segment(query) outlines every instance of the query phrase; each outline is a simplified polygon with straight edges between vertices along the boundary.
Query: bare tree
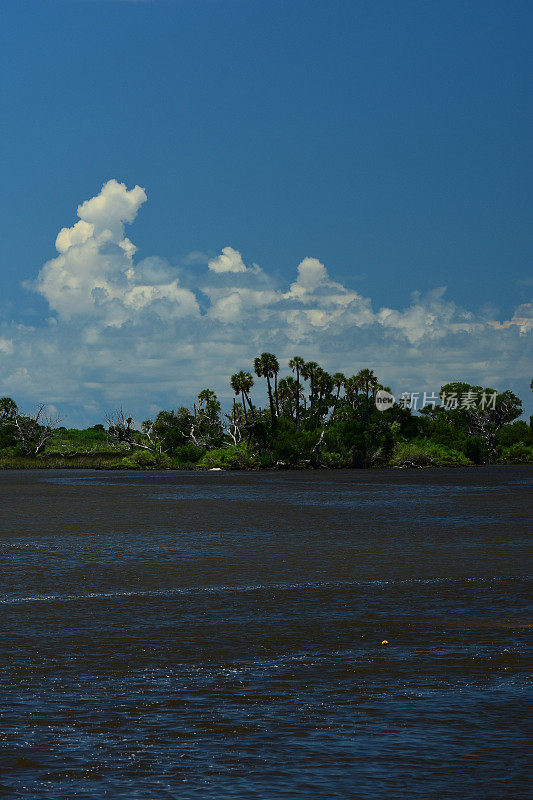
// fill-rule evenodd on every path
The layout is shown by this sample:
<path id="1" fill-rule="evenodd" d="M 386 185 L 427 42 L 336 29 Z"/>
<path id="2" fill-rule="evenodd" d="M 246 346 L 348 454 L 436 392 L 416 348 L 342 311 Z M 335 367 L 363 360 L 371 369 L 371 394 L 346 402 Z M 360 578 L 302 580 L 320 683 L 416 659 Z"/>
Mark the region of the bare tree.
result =
<path id="1" fill-rule="evenodd" d="M 15 428 L 14 434 L 22 449 L 25 454 L 34 456 L 41 452 L 46 444 L 52 437 L 55 429 L 61 420 L 58 414 L 53 415 L 48 412 L 46 404 L 42 403 L 34 414 L 24 415 L 18 413 L 14 416 L 13 420 Z"/>
<path id="2" fill-rule="evenodd" d="M 238 404 L 234 400 L 231 414 L 225 413 L 222 425 L 223 431 L 229 436 L 235 446 L 239 444 L 243 438 L 243 429 L 247 426 L 246 411 L 245 407 Z"/>
<path id="3" fill-rule="evenodd" d="M 162 448 L 161 443 L 155 429 L 153 420 L 147 420 L 142 423 L 140 431 L 135 428 L 135 422 L 133 418 L 125 413 L 122 406 L 112 414 L 106 414 L 105 418 L 108 426 L 108 435 L 111 441 L 117 444 L 124 444 L 128 446 L 130 450 L 135 448 L 147 450 L 156 453 L 162 453 Z"/>
<path id="4" fill-rule="evenodd" d="M 134 432 L 133 425 L 134 419 L 130 416 L 126 416 L 121 406 L 112 414 L 106 414 L 105 417 L 108 427 L 108 435 L 111 441 L 117 443 L 126 444 L 131 449 L 134 444 L 134 440 L 133 436 Z"/>
<path id="5" fill-rule="evenodd" d="M 136 445 L 138 446 L 156 453 L 162 453 L 163 451 L 162 443 L 159 437 L 153 420 L 147 419 L 141 425 L 141 430 L 146 438 L 145 442 L 141 442 Z"/>
<path id="6" fill-rule="evenodd" d="M 210 449 L 222 443 L 222 437 L 225 429 L 220 418 L 221 406 L 214 392 L 208 389 L 204 389 L 198 395 L 198 404 L 194 403 L 193 414 L 188 412 L 183 415 L 183 427 L 182 436 L 197 447 Z"/>

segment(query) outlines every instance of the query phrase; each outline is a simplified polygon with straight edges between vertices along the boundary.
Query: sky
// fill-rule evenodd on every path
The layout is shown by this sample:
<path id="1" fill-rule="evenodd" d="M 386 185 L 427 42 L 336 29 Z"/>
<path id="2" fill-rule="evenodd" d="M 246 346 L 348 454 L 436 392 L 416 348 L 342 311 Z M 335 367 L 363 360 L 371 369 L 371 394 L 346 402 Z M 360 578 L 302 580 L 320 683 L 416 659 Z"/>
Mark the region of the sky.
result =
<path id="1" fill-rule="evenodd" d="M 533 310 L 532 229 L 532 4 L 521 2 L 298 0 L 4 0 L 0 38 L 0 131 L 3 190 L 0 194 L 0 395 L 10 395 L 27 411 L 43 400 L 59 411 L 67 425 L 94 425 L 120 405 L 139 420 L 191 401 L 205 385 L 215 389 L 225 404 L 232 398 L 228 378 L 264 350 L 277 353 L 283 369 L 293 354 L 318 361 L 327 369 L 352 374 L 368 366 L 394 391 L 435 391 L 452 379 L 516 391 L 531 414 Z"/>

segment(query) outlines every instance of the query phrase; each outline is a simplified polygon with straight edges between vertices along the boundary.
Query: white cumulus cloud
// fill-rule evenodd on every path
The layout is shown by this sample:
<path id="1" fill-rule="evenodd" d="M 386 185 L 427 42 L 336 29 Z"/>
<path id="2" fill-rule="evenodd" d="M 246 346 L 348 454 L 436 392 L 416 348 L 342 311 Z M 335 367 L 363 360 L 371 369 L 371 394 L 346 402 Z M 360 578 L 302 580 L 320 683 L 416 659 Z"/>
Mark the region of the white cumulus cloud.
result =
<path id="1" fill-rule="evenodd" d="M 227 246 L 222 248 L 221 254 L 215 258 L 209 261 L 208 266 L 209 270 L 216 273 L 239 273 L 246 272 L 247 269 L 242 259 L 241 253 L 230 246 Z"/>
<path id="2" fill-rule="evenodd" d="M 48 302 L 51 307 L 64 321 L 82 315 L 94 315 L 110 326 L 122 325 L 140 312 L 157 307 L 164 317 L 196 315 L 200 312 L 195 294 L 179 286 L 179 279 L 162 259 L 146 259 L 135 267 L 133 259 L 137 247 L 125 236 L 124 225 L 134 220 L 140 207 L 147 200 L 145 190 L 138 186 L 128 191 L 125 184 L 111 179 L 102 188 L 99 194 L 78 206 L 79 221 L 71 227 L 62 228 L 56 239 L 56 248 L 60 255 L 46 263 L 37 276 L 33 286 Z"/>

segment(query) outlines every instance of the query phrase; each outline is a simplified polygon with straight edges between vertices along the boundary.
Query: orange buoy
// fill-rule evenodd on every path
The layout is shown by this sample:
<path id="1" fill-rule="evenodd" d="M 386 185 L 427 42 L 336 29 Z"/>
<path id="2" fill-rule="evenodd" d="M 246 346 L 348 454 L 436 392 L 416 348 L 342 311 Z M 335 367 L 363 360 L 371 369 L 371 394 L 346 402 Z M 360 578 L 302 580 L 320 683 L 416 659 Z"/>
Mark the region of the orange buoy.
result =
<path id="1" fill-rule="evenodd" d="M 389 643 L 388 640 L 384 640 L 380 643 L 383 645 L 385 645 Z"/>

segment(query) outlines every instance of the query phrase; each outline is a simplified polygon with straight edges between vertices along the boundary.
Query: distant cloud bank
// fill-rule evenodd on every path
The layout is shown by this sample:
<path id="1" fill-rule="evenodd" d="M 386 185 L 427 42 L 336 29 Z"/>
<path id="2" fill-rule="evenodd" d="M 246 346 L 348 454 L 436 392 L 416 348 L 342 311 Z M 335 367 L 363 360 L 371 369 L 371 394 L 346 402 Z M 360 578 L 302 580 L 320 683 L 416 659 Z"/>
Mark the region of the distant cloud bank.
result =
<path id="1" fill-rule="evenodd" d="M 27 288 L 42 294 L 51 309 L 48 320 L 39 328 L 4 322 L 0 327 L 0 393 L 14 396 L 21 405 L 44 400 L 66 410 L 72 423 L 100 422 L 104 411 L 120 403 L 143 418 L 159 409 L 187 402 L 205 385 L 230 398 L 229 375 L 240 368 L 250 368 L 252 358 L 263 350 L 275 351 L 282 362 L 295 354 L 321 362 L 325 368 L 350 373 L 371 365 L 381 379 L 401 391 L 432 389 L 455 377 L 501 388 L 510 386 L 524 397 L 530 378 L 533 304 L 521 304 L 511 319 L 500 321 L 482 317 L 446 299 L 444 287 L 423 295 L 416 294 L 406 309 L 373 308 L 371 300 L 331 279 L 324 263 L 307 256 L 296 266 L 294 281 L 285 287 L 277 285 L 267 271 L 256 264 L 246 265 L 240 252 L 228 244 L 212 259 L 195 252 L 180 265 L 172 265 L 160 255 L 135 261 L 136 246 L 125 234 L 125 225 L 133 223 L 148 195 L 139 185 L 131 189 L 114 179 L 105 183 L 99 194 L 77 206 L 78 221 L 60 230 L 55 242 L 58 255 L 46 263 Z"/>

